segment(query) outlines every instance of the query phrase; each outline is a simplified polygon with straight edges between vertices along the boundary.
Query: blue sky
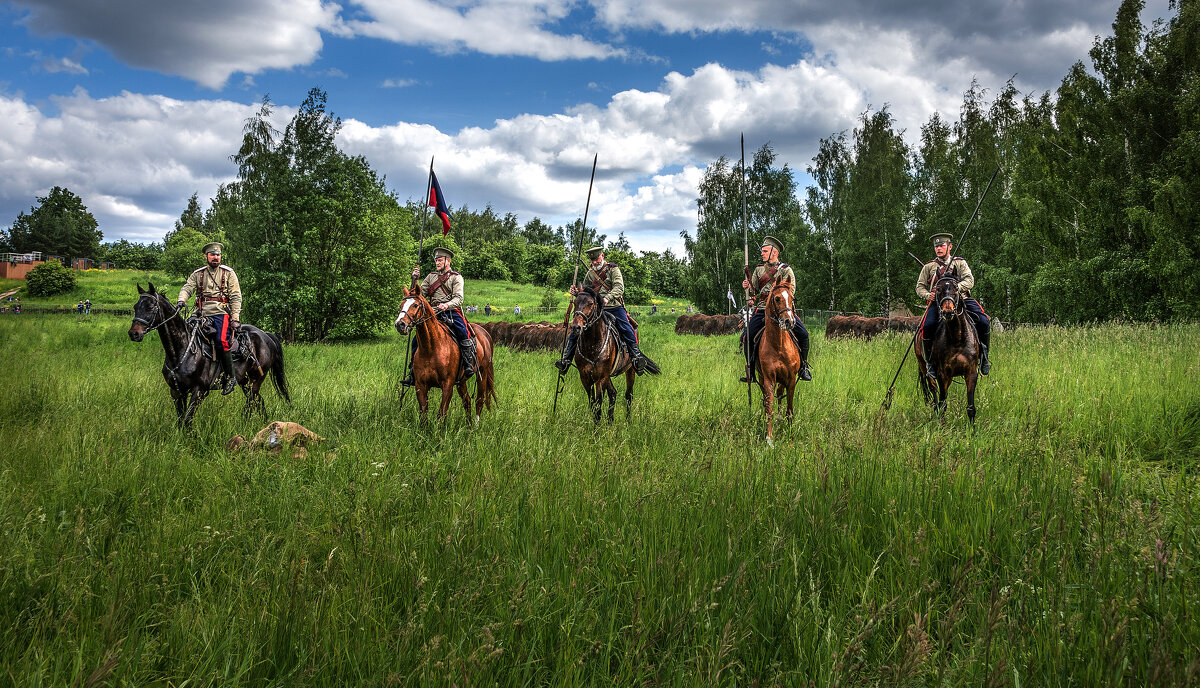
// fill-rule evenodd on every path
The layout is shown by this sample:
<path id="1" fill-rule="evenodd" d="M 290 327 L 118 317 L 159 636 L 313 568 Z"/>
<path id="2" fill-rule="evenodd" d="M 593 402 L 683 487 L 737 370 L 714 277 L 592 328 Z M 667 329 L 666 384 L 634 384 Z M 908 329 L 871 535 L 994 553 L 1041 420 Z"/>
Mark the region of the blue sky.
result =
<path id="1" fill-rule="evenodd" d="M 911 138 L 935 111 L 952 120 L 973 77 L 993 92 L 1012 76 L 1023 93 L 1053 90 L 1072 62 L 1085 58 L 1095 36 L 1108 34 L 1118 5 L 1112 0 L 921 2 L 750 0 L 736 5 L 710 0 L 357 0 L 210 0 L 200 3 L 154 0 L 0 0 L 0 227 L 58 184 L 82 196 L 107 240 L 157 241 L 171 227 L 193 192 L 206 202 L 236 171 L 228 156 L 237 150 L 243 122 L 269 93 L 281 128 L 312 86 L 328 91 L 328 108 L 346 122 L 339 142 L 346 151 L 364 155 L 402 199 L 421 196 L 431 154 L 448 201 L 562 224 L 582 214 L 592 156 L 600 154 L 589 224 L 612 237 L 623 231 L 637 250 L 681 249 L 680 231 L 694 231 L 696 186 L 705 166 L 719 155 L 736 156 L 740 133 L 751 150 L 769 140 L 800 182 L 822 136 L 852 129 L 860 113 L 886 105 Z M 1166 0 L 1153 0 L 1143 14 L 1147 21 L 1167 13 Z"/>

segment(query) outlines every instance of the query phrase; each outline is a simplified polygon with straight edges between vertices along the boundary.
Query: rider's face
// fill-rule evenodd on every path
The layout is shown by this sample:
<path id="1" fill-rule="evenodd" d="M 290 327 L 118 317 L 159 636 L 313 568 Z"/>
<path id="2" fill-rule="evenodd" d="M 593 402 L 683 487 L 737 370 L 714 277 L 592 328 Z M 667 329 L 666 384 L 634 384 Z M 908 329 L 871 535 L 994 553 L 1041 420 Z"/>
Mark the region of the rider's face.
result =
<path id="1" fill-rule="evenodd" d="M 952 245 L 948 242 L 940 242 L 934 246 L 935 253 L 938 258 L 945 258 L 950 252 Z"/>
<path id="2" fill-rule="evenodd" d="M 600 266 L 604 261 L 604 256 L 602 253 L 591 259 L 592 266 Z"/>
<path id="3" fill-rule="evenodd" d="M 206 258 L 209 265 L 210 266 L 215 268 L 220 264 L 221 260 L 221 253 L 207 253 Z"/>
<path id="4" fill-rule="evenodd" d="M 775 255 L 775 248 L 769 245 L 765 245 L 761 247 L 761 254 L 763 262 L 771 262 Z"/>
<path id="5" fill-rule="evenodd" d="M 443 256 L 439 256 L 435 258 L 435 268 L 439 271 L 443 271 L 448 269 L 450 262 L 449 258 Z"/>

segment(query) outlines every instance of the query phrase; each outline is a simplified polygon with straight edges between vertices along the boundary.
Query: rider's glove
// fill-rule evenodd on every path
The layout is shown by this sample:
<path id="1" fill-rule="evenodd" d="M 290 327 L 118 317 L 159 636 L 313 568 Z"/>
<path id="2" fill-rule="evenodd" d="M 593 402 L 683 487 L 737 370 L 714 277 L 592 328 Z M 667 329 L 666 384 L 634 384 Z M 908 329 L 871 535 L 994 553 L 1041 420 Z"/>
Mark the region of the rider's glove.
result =
<path id="1" fill-rule="evenodd" d="M 177 310 L 181 310 L 183 309 L 185 305 L 185 301 L 181 300 L 178 300 L 176 304 L 176 308 Z"/>

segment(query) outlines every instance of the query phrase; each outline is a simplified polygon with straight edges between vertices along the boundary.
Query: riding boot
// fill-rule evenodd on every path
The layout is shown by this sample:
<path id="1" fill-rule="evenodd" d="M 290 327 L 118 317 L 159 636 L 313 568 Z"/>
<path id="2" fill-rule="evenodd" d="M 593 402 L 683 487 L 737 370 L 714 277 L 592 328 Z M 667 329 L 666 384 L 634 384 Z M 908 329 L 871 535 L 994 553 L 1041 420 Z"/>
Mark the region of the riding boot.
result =
<path id="1" fill-rule="evenodd" d="M 990 370 L 989 350 L 990 346 L 990 332 L 989 335 L 980 335 L 980 367 L 979 372 L 985 376 L 989 374 Z"/>
<path id="2" fill-rule="evenodd" d="M 745 383 L 750 383 L 756 381 L 756 374 L 757 352 L 753 350 L 748 362 L 748 374 L 740 377 L 738 382 Z"/>
<path id="3" fill-rule="evenodd" d="M 223 350 L 218 346 L 222 371 L 222 386 L 221 391 L 222 395 L 228 395 L 236 388 L 237 384 L 236 376 L 234 370 L 231 352 Z"/>
<path id="4" fill-rule="evenodd" d="M 477 366 L 476 353 L 476 340 L 468 338 L 459 343 L 463 369 L 463 380 L 468 379 L 475 374 Z"/>
<path id="5" fill-rule="evenodd" d="M 568 337 L 567 342 L 560 359 L 554 363 L 560 374 L 565 375 L 571 366 L 577 342 L 577 333 L 571 333 Z"/>
<path id="6" fill-rule="evenodd" d="M 415 386 L 415 380 L 413 370 L 412 358 L 408 362 L 406 377 L 400 382 L 401 386 L 410 387 Z"/>
<path id="7" fill-rule="evenodd" d="M 803 348 L 800 352 L 801 358 L 801 366 L 799 372 L 799 379 L 806 382 L 812 380 L 811 370 L 810 370 L 807 359 L 808 357 L 808 350 Z"/>

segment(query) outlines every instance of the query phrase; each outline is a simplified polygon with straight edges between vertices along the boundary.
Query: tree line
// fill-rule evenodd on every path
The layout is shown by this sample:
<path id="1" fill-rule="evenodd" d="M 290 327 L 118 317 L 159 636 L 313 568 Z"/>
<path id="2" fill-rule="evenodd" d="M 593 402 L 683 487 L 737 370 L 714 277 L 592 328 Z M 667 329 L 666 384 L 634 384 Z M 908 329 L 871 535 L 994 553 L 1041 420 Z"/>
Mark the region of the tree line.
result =
<path id="1" fill-rule="evenodd" d="M 438 244 L 456 251 L 455 267 L 469 279 L 509 280 L 546 287 L 545 306 L 558 303 L 574 272 L 576 247 L 600 244 L 623 270 L 629 304 L 645 303 L 651 294 L 690 298 L 704 313 L 724 312 L 743 277 L 743 194 L 752 265 L 757 262 L 757 242 L 768 233 L 781 239 L 797 279 L 797 301 L 807 307 L 882 314 L 900 305 L 921 309 L 913 288 L 919 260 L 930 258 L 929 234 L 947 231 L 959 236 L 994 172 L 999 171 L 975 222 L 954 251 L 968 259 L 977 277 L 976 293 L 989 313 L 1004 320 L 1076 323 L 1118 318 L 1141 321 L 1200 317 L 1200 98 L 1200 0 L 1172 2 L 1175 16 L 1146 28 L 1139 20 L 1142 0 L 1124 0 L 1108 37 L 1097 38 L 1089 54 L 1091 67 L 1076 62 L 1053 94 L 1021 95 L 1010 80 L 994 97 L 973 81 L 954 121 L 934 113 L 911 146 L 887 106 L 862 113 L 854 129 L 824 137 L 806 170 L 814 182 L 801 195 L 789 165 L 781 164 L 769 142 L 753 152 L 743 171 L 741 162 L 721 157 L 708 166 L 698 188 L 696 228 L 681 232 L 686 253 L 633 251 L 624 235 L 611 239 L 576 220 L 559 228 L 492 209 L 451 208 L 454 231 L 444 239 L 433 224 L 423 236 L 421 203 L 401 203 L 363 157 L 346 155 L 334 142 L 342 122 L 327 111 L 326 93 L 313 88 L 283 132 L 272 128 L 269 99 L 245 124 L 241 147 L 231 157 L 238 169 L 237 181 L 221 186 L 205 212 L 195 194 L 161 244 L 101 243 L 102 234 L 79 198 L 58 186 L 0 236 L 0 248 L 108 260 L 122 268 L 163 269 L 179 277 L 198 267 L 201 247 L 222 240 L 248 294 L 246 318 L 295 340 L 362 336 L 387 328 L 422 241 L 426 258 Z"/>
<path id="2" fill-rule="evenodd" d="M 1005 320 L 1070 323 L 1117 319 L 1144 321 L 1200 317 L 1200 49 L 1200 4 L 1195 0 L 1172 2 L 1176 16 L 1148 27 L 1140 22 L 1141 0 L 1126 0 L 1120 7 L 1110 36 L 1097 39 L 1090 52 L 1090 68 L 1077 61 L 1053 94 L 1021 95 L 1009 81 L 992 99 L 978 83 L 971 83 L 955 121 L 935 114 L 920 127 L 919 142 L 910 147 L 887 106 L 862 114 L 853 130 L 825 137 L 807 170 L 814 180 L 800 204 L 789 166 L 777 167 L 771 146 L 763 145 L 745 165 L 747 212 L 752 243 L 768 233 L 782 238 L 798 282 L 797 301 L 812 307 L 880 314 L 901 303 L 920 310 L 913 287 L 918 268 L 910 253 L 924 260 L 932 257 L 928 237 L 936 231 L 954 233 L 956 254 L 967 258 L 978 281 L 974 291 L 990 314 Z M 742 282 L 741 164 L 722 158 L 708 167 L 699 189 L 699 219 L 694 237 L 686 232 L 689 295 L 706 313 L 723 309 L 728 286 Z M 957 240 L 995 170 L 999 175 L 968 234 Z"/>

